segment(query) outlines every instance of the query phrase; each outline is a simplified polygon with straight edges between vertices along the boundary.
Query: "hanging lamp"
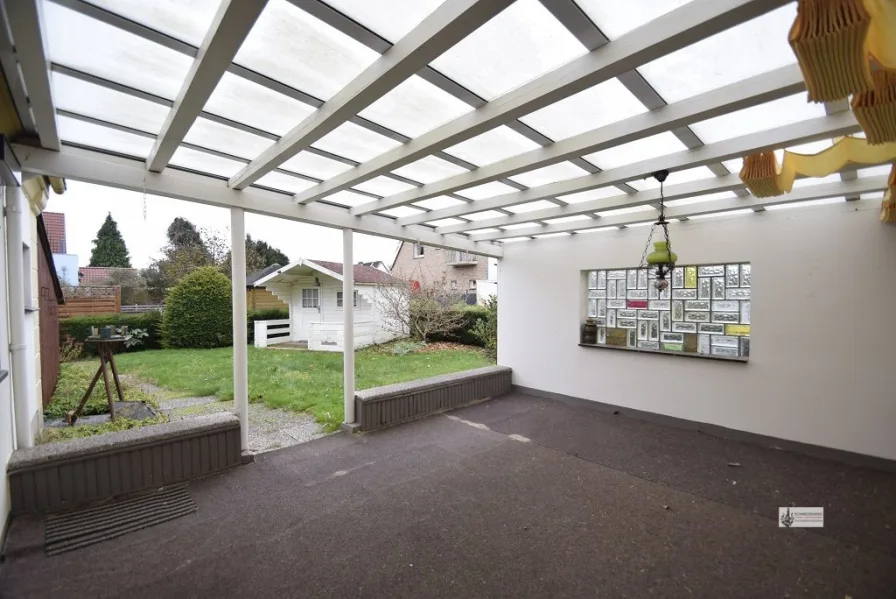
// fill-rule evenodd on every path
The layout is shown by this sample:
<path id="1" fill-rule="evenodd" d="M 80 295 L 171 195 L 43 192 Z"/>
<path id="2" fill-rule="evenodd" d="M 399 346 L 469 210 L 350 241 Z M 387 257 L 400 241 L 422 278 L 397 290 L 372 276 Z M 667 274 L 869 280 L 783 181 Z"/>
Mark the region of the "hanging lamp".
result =
<path id="1" fill-rule="evenodd" d="M 660 170 L 651 175 L 660 183 L 660 214 L 658 220 L 651 226 L 646 245 L 639 266 L 641 268 L 648 266 L 656 269 L 656 279 L 653 286 L 659 291 L 667 289 L 669 285 L 668 278 L 677 261 L 677 255 L 672 251 L 668 228 L 668 222 L 665 217 L 665 209 L 663 185 L 669 174 L 668 170 Z M 663 229 L 664 240 L 653 243 L 654 248 L 652 252 L 648 254 L 654 233 L 658 225 Z"/>

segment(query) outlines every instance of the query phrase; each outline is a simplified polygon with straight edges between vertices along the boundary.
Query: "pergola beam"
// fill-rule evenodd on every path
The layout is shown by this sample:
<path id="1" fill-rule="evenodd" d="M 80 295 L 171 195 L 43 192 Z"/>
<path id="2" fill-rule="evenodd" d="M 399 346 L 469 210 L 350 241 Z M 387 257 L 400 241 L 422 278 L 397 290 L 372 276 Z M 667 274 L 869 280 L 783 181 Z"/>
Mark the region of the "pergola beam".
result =
<path id="1" fill-rule="evenodd" d="M 360 206 L 352 213 L 361 215 L 442 195 L 564 161 L 572 157 L 599 151 L 648 137 L 659 133 L 791 95 L 805 89 L 803 78 L 798 66 L 791 65 L 651 111 L 642 113 L 614 123 L 561 140 L 548 147 L 527 152 L 481 167 L 475 171 L 460 174 L 385 198 L 368 206 Z"/>
<path id="2" fill-rule="evenodd" d="M 745 209 L 778 205 L 865 193 L 877 192 L 887 188 L 887 176 L 879 176 L 845 181 L 841 181 L 799 188 L 788 194 L 767 198 L 754 197 L 721 199 L 701 204 L 681 206 L 667 209 L 666 216 L 670 219 L 681 219 Z M 611 227 L 621 227 L 645 222 L 644 215 L 626 214 L 572 224 L 561 224 L 542 226 L 533 225 L 532 229 L 523 229 L 477 236 L 477 240 L 496 240 L 535 236 L 556 233 L 571 232 Z"/>
<path id="3" fill-rule="evenodd" d="M 491 101 L 476 111 L 461 116 L 401 146 L 387 152 L 359 166 L 296 195 L 297 202 L 307 203 L 344 189 L 476 136 L 502 124 L 554 103 L 635 68 L 783 5 L 790 0 L 695 0 L 662 16 L 604 46 L 547 73 Z"/>
<path id="4" fill-rule="evenodd" d="M 64 147 L 58 152 L 15 143 L 12 148 L 21 163 L 23 172 L 60 177 L 225 208 L 240 207 L 249 212 L 339 229 L 350 228 L 358 232 L 449 249 L 457 249 L 484 256 L 501 257 L 504 249 L 498 244 L 475 242 L 460 236 L 444 236 L 424 227 L 402 227 L 389 218 L 378 216 L 360 218 L 350 215 L 347 210 L 321 204 L 306 206 L 295 205 L 289 195 L 257 189 L 235 190 L 227 187 L 226 182 L 209 176 L 170 170 L 163 173 L 146 172 L 143 161 L 123 158 L 85 149 Z"/>
<path id="5" fill-rule="evenodd" d="M 614 209 L 657 204 L 660 198 L 660 190 L 657 188 L 638 192 L 634 194 L 623 194 L 557 207 L 490 219 L 471 221 L 461 224 L 442 226 L 435 229 L 437 233 L 446 234 L 457 233 L 553 219 L 572 216 L 584 215 Z M 744 189 L 745 185 L 737 175 L 729 174 L 724 176 L 693 181 L 665 187 L 664 196 L 667 201 Z"/>
<path id="6" fill-rule="evenodd" d="M 148 171 L 160 172 L 165 168 L 227 70 L 266 5 L 268 0 L 257 0 L 250 2 L 239 0 L 224 0 L 218 10 L 185 79 L 172 108 L 169 112 L 147 160 Z"/>
<path id="7" fill-rule="evenodd" d="M 13 0 L 4 4 L 15 47 L 15 56 L 21 68 L 21 73 L 27 93 L 28 103 L 39 139 L 43 147 L 57 150 L 61 147 L 49 73 L 49 65 L 44 42 L 40 2 L 36 0 Z M 15 88 L 16 84 L 13 78 L 17 76 L 16 72 L 7 73 L 9 87 Z"/>
<path id="8" fill-rule="evenodd" d="M 344 123 L 407 79 L 508 6 L 513 0 L 450 0 L 445 2 L 402 39 L 322 106 L 295 127 L 230 180 L 230 187 L 242 189 Z"/>
<path id="9" fill-rule="evenodd" d="M 609 186 L 621 181 L 626 181 L 645 177 L 660 169 L 675 171 L 693 168 L 750 154 L 858 132 L 860 128 L 852 113 L 845 112 L 828 116 L 820 117 L 703 146 L 699 148 L 666 155 L 604 171 L 600 173 L 567 180 L 476 201 L 471 205 L 458 206 L 432 211 L 426 214 L 426 221 L 459 216 L 470 213 L 494 209 L 533 201 L 547 197 L 559 196 Z M 414 224 L 420 217 L 416 216 L 399 219 L 399 223 L 405 225 Z"/>

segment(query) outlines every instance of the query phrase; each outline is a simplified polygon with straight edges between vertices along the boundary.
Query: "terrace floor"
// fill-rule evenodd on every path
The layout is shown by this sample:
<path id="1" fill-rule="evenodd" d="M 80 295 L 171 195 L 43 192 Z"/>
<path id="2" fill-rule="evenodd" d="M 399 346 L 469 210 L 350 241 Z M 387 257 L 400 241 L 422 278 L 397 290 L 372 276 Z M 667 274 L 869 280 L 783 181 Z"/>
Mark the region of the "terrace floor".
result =
<path id="1" fill-rule="evenodd" d="M 198 505 L 197 513 L 82 550 L 47 559 L 42 551 L 43 525 L 39 517 L 13 519 L 0 572 L 0 592 L 3 596 L 412 597 L 792 597 L 893 597 L 896 586 L 896 474 L 855 467 L 609 414 L 589 407 L 515 394 L 507 397 L 377 433 L 353 437 L 341 433 L 256 457 L 256 463 L 188 485 Z M 778 506 L 825 506 L 824 529 L 779 529 Z"/>

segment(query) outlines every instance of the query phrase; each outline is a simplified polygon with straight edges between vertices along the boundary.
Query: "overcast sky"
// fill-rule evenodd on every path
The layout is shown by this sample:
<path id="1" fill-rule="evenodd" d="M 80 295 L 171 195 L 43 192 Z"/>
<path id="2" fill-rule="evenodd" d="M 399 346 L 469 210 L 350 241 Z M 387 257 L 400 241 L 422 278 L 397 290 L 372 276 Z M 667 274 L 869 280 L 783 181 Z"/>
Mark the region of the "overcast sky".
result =
<path id="1" fill-rule="evenodd" d="M 92 242 L 107 213 L 111 213 L 116 222 L 128 248 L 132 265 L 136 268 L 146 267 L 159 253 L 160 248 L 167 242 L 166 233 L 168 226 L 175 217 L 180 216 L 194 223 L 197 227 L 215 230 L 225 239 L 229 240 L 230 210 L 147 194 L 145 218 L 143 194 L 68 180 L 68 189 L 62 196 L 51 193 L 47 211 L 64 213 L 66 218 L 67 253 L 79 255 L 79 266 L 88 266 L 92 247 Z M 342 261 L 342 232 L 339 230 L 246 213 L 246 232 L 254 238 L 260 239 L 281 250 L 293 261 L 301 258 Z M 354 234 L 354 262 L 381 260 L 390 266 L 399 242 L 384 238 Z"/>

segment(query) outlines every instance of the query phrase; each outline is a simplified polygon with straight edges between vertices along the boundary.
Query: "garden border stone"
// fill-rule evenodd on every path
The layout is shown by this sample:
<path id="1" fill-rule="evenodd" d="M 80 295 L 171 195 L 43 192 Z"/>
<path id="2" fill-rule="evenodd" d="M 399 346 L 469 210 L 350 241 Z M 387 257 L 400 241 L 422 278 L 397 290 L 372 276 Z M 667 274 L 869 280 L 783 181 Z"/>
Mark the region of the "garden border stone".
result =
<path id="1" fill-rule="evenodd" d="M 50 513 L 124 495 L 161 487 L 225 470 L 241 463 L 239 419 L 231 413 L 220 413 L 195 418 L 16 450 L 10 458 L 7 468 L 10 486 L 11 510 L 13 514 L 28 513 Z"/>

